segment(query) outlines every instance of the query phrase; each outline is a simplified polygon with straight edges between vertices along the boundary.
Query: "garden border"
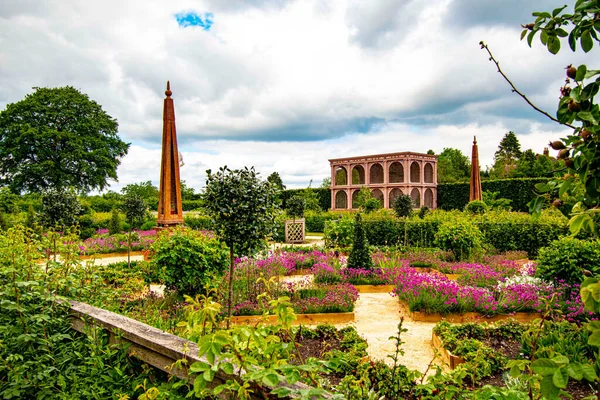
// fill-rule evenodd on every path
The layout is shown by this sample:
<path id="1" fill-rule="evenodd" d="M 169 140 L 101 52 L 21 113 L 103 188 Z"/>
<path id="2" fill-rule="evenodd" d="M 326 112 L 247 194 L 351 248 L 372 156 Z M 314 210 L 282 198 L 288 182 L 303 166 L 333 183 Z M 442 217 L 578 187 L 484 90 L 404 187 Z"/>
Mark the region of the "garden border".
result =
<path id="1" fill-rule="evenodd" d="M 157 368 L 186 381 L 193 383 L 194 378 L 189 375 L 187 367 L 179 368 L 174 365 L 176 361 L 186 359 L 189 365 L 195 362 L 208 362 L 207 358 L 198 356 L 198 347 L 196 343 L 162 331 L 158 329 L 133 319 L 88 304 L 70 300 L 70 318 L 72 328 L 86 334 L 90 325 L 101 328 L 109 332 L 109 339 L 111 344 L 128 346 L 128 352 L 141 360 Z M 216 374 L 212 382 L 208 382 L 208 388 L 214 388 L 229 379 L 235 379 L 235 376 L 226 374 L 219 370 Z M 276 387 L 285 387 L 295 390 L 301 390 L 310 389 L 310 386 L 298 382 L 292 385 L 280 384 Z M 216 397 L 227 400 L 227 395 L 223 392 Z M 252 395 L 256 399 L 264 399 L 264 396 Z M 331 398 L 331 394 L 324 394 L 324 398 Z M 281 398 L 286 399 L 298 398 L 296 397 L 289 396 Z"/>
<path id="2" fill-rule="evenodd" d="M 303 314 L 296 314 L 297 319 L 292 322 L 292 325 L 315 325 L 328 323 L 331 324 L 336 324 L 353 322 L 355 320 L 355 316 L 354 312 L 348 312 L 346 313 L 325 313 Z M 235 316 L 231 317 L 231 323 L 238 325 L 254 325 L 262 321 L 263 323 L 270 324 L 276 324 L 278 319 L 276 315 L 263 316 L 261 315 L 253 315 L 249 316 Z"/>
<path id="3" fill-rule="evenodd" d="M 445 348 L 441 339 L 432 331 L 432 345 L 435 349 L 439 351 L 439 353 L 444 361 L 448 365 L 451 370 L 455 369 L 459 365 L 465 363 L 465 359 L 459 356 L 453 354 Z"/>

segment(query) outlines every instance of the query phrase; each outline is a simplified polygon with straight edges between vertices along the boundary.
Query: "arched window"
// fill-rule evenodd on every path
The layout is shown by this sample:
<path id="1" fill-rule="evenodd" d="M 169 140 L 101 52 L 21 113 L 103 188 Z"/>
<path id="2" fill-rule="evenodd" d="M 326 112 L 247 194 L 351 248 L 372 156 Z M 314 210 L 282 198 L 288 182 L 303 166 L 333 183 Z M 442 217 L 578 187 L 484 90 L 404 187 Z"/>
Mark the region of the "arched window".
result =
<path id="1" fill-rule="evenodd" d="M 414 188 L 411 192 L 411 198 L 413 199 L 413 203 L 414 207 L 419 208 L 420 208 L 421 204 L 420 193 L 418 189 Z"/>
<path id="2" fill-rule="evenodd" d="M 388 199 L 389 197 L 388 206 L 389 208 L 393 208 L 394 201 L 401 195 L 403 194 L 402 190 L 398 188 L 393 188 L 389 193 Z"/>
<path id="3" fill-rule="evenodd" d="M 365 183 L 365 172 L 363 166 L 359 165 L 357 165 L 353 167 L 352 172 L 352 185 L 364 185 Z"/>
<path id="4" fill-rule="evenodd" d="M 424 195 L 424 205 L 428 207 L 429 208 L 433 208 L 433 192 L 432 190 L 428 188 L 425 192 Z"/>
<path id="5" fill-rule="evenodd" d="M 353 209 L 357 209 L 359 208 L 358 201 L 358 197 L 360 190 L 354 190 L 352 193 L 352 207 Z"/>
<path id="6" fill-rule="evenodd" d="M 410 181 L 415 183 L 419 183 L 420 181 L 420 167 L 418 163 L 416 162 L 412 162 L 410 168 Z"/>
<path id="7" fill-rule="evenodd" d="M 384 206 L 384 197 L 383 192 L 379 189 L 375 189 L 371 192 L 371 196 L 376 199 L 379 200 L 381 208 L 385 207 Z"/>
<path id="8" fill-rule="evenodd" d="M 404 181 L 404 170 L 402 164 L 399 162 L 394 162 L 390 165 L 389 170 L 389 183 L 403 183 Z"/>
<path id="9" fill-rule="evenodd" d="M 433 168 L 431 164 L 432 163 L 426 163 L 424 169 L 424 182 L 427 183 L 433 183 Z"/>
<path id="10" fill-rule="evenodd" d="M 380 164 L 373 164 L 370 168 L 370 184 L 383 183 L 383 177 L 384 173 L 383 168 Z"/>
<path id="11" fill-rule="evenodd" d="M 338 209 L 347 209 L 348 202 L 347 195 L 345 191 L 337 191 L 336 195 L 335 196 L 335 208 Z"/>
<path id="12" fill-rule="evenodd" d="M 341 186 L 349 184 L 348 183 L 346 167 L 341 166 L 336 169 L 335 176 L 335 185 L 337 186 Z"/>

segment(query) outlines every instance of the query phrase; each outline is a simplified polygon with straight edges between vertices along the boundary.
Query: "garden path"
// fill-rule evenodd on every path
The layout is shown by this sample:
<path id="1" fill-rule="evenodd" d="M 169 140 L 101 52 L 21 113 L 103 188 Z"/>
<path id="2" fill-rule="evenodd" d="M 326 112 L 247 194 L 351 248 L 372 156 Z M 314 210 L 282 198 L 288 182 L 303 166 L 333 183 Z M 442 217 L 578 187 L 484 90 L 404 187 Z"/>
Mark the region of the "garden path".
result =
<path id="1" fill-rule="evenodd" d="M 401 308 L 398 299 L 387 293 L 361 293 L 355 308 L 355 321 L 350 325 L 354 325 L 360 335 L 368 341 L 368 352 L 371 358 L 384 361 L 388 364 L 393 364 L 392 360 L 386 356 L 395 353 L 395 341 L 388 338 L 396 335 L 400 319 L 404 314 L 405 318 L 403 325 L 408 331 L 402 333 L 401 338 L 404 343 L 401 348 L 405 351 L 404 356 L 400 356 L 400 363 L 409 368 L 425 372 L 434 355 L 431 343 L 432 330 L 436 323 L 427 323 L 411 321 Z"/>

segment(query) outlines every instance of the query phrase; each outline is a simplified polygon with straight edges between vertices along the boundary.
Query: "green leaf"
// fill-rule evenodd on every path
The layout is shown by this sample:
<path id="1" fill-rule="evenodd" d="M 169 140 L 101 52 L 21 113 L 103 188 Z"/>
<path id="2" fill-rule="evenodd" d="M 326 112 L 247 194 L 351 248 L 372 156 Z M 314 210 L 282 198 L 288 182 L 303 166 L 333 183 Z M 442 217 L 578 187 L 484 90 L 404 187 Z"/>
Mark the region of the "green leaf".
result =
<path id="1" fill-rule="evenodd" d="M 582 64 L 577 68 L 575 80 L 578 81 L 582 81 L 585 77 L 587 70 L 587 69 L 586 65 Z"/>
<path id="2" fill-rule="evenodd" d="M 568 35 L 568 34 L 565 30 L 561 28 L 557 28 L 556 31 L 557 35 L 560 37 L 567 37 Z"/>
<path id="3" fill-rule="evenodd" d="M 234 367 L 232 363 L 228 362 L 223 362 L 225 363 L 220 364 L 220 367 L 223 371 L 224 372 L 229 375 L 233 375 L 234 371 Z"/>
<path id="4" fill-rule="evenodd" d="M 592 122 L 590 123 L 595 123 L 595 119 L 592 114 L 593 113 L 582 111 L 577 113 L 577 117 L 582 120 Z"/>
<path id="5" fill-rule="evenodd" d="M 535 35 L 536 31 L 532 31 L 528 34 L 527 38 L 527 42 L 530 48 L 532 45 L 532 41 Z"/>
<path id="6" fill-rule="evenodd" d="M 574 181 L 574 178 L 570 177 L 560 185 L 559 192 L 559 197 L 562 197 L 565 193 L 569 192 L 568 191 L 571 187 Z"/>
<path id="7" fill-rule="evenodd" d="M 585 79 L 589 79 L 595 76 L 596 75 L 600 74 L 600 70 L 588 70 L 586 74 Z"/>
<path id="8" fill-rule="evenodd" d="M 550 186 L 546 183 L 537 183 L 536 185 L 535 183 L 535 188 L 538 192 L 543 193 L 548 193 L 546 192 L 550 191 Z"/>
<path id="9" fill-rule="evenodd" d="M 545 18 L 552 18 L 552 15 L 550 13 L 546 12 L 536 12 L 532 13 L 533 16 Z"/>
<path id="10" fill-rule="evenodd" d="M 595 96 L 598 92 L 599 87 L 598 83 L 594 82 L 593 82 L 584 87 L 581 96 L 581 100 L 584 101 L 588 100 Z"/>
<path id="11" fill-rule="evenodd" d="M 203 379 L 208 382 L 212 382 L 212 379 L 213 381 L 215 375 L 215 371 L 211 368 L 204 371 L 204 373 L 202 375 Z"/>
<path id="12" fill-rule="evenodd" d="M 197 373 L 202 372 L 210 368 L 210 365 L 206 363 L 202 362 L 196 362 L 192 364 L 189 369 L 192 372 Z"/>
<path id="13" fill-rule="evenodd" d="M 567 366 L 567 372 L 570 377 L 574 379 L 579 381 L 583 378 L 583 374 L 582 367 L 580 363 L 572 363 Z"/>
<path id="14" fill-rule="evenodd" d="M 593 40 L 589 30 L 585 30 L 581 35 L 580 41 L 582 48 L 586 53 L 590 51 L 593 47 Z"/>
<path id="15" fill-rule="evenodd" d="M 563 5 L 565 6 L 559 7 L 554 9 L 552 13 L 552 17 L 555 17 L 561 13 L 567 6 L 568 5 Z"/>
<path id="16" fill-rule="evenodd" d="M 568 383 L 568 376 L 566 370 L 562 368 L 556 370 L 552 377 L 552 381 L 554 385 L 555 386 L 562 389 L 565 389 Z"/>
<path id="17" fill-rule="evenodd" d="M 596 347 L 600 347 L 600 332 L 593 332 L 588 338 L 588 344 Z"/>
<path id="18" fill-rule="evenodd" d="M 585 185 L 587 193 L 594 198 L 599 198 L 600 194 L 598 190 L 600 186 L 600 177 L 596 176 L 590 176 L 586 181 Z"/>
<path id="19" fill-rule="evenodd" d="M 553 375 L 544 376 L 540 383 L 540 387 L 542 395 L 547 399 L 545 400 L 550 400 L 559 399 L 560 389 L 554 385 L 553 379 Z"/>
<path id="20" fill-rule="evenodd" d="M 576 50 L 576 46 L 577 40 L 575 34 L 574 35 L 575 30 L 573 30 L 569 33 L 568 42 L 570 47 L 573 52 L 577 51 Z"/>
<path id="21" fill-rule="evenodd" d="M 545 30 L 541 30 L 540 36 L 540 40 L 543 45 L 546 46 L 548 43 L 549 36 Z"/>
<path id="22" fill-rule="evenodd" d="M 532 362 L 531 366 L 533 371 L 538 374 L 544 376 L 549 376 L 553 375 L 558 368 L 557 364 L 553 361 L 549 359 L 537 359 Z"/>
<path id="23" fill-rule="evenodd" d="M 194 381 L 194 390 L 196 394 L 200 394 L 206 387 L 206 382 L 202 377 L 201 375 L 200 375 L 196 377 Z"/>
<path id="24" fill-rule="evenodd" d="M 523 39 L 527 34 L 528 30 L 526 29 L 524 30 L 523 30 L 521 34 L 520 39 L 523 40 Z"/>
<path id="25" fill-rule="evenodd" d="M 551 360 L 560 365 L 564 365 L 569 363 L 569 361 L 568 357 L 564 356 L 559 354 L 551 359 Z"/>
<path id="26" fill-rule="evenodd" d="M 582 213 L 574 216 L 570 219 L 568 223 L 570 232 L 573 236 L 577 235 L 580 231 L 583 225 L 584 219 L 585 221 L 586 215 Z"/>
<path id="27" fill-rule="evenodd" d="M 583 378 L 591 382 L 593 382 L 597 379 L 597 375 L 595 370 L 593 366 L 588 364 L 582 364 L 581 369 L 583 374 Z"/>
<path id="28" fill-rule="evenodd" d="M 279 382 L 279 377 L 275 374 L 271 373 L 265 375 L 262 380 L 263 384 L 273 387 L 277 385 Z"/>
<path id="29" fill-rule="evenodd" d="M 560 50 L 561 46 L 559 38 L 554 36 L 549 36 L 547 42 L 548 42 L 547 46 L 549 51 L 553 54 L 557 54 Z"/>

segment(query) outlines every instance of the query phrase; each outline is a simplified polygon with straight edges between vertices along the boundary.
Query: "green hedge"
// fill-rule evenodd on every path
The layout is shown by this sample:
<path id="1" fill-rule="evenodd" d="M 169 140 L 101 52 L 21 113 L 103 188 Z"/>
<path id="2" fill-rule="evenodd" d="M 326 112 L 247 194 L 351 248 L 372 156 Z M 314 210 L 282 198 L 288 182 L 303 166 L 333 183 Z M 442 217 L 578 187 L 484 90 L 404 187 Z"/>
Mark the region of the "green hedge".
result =
<path id="1" fill-rule="evenodd" d="M 188 215 L 184 216 L 184 225 L 192 229 L 199 230 L 212 230 L 213 227 L 211 218 L 208 216 L 199 214 L 197 215 Z"/>
<path id="2" fill-rule="evenodd" d="M 528 211 L 527 203 L 535 197 L 534 188 L 537 183 L 546 183 L 550 180 L 547 178 L 520 178 L 516 179 L 490 180 L 482 181 L 482 191 L 499 192 L 498 198 L 505 198 L 511 200 L 511 206 L 513 211 Z M 439 209 L 448 210 L 458 209 L 462 210 L 469 201 L 469 182 L 465 183 L 452 183 L 438 184 L 437 195 L 437 205 Z"/>
<path id="3" fill-rule="evenodd" d="M 326 188 L 314 188 L 312 189 L 316 194 L 319 200 L 319 204 L 322 210 L 325 211 L 329 210 L 331 206 L 331 194 L 330 189 Z M 289 189 L 281 192 L 279 198 L 282 202 L 281 206 L 284 210 L 286 207 L 286 201 L 291 197 L 297 195 L 302 195 L 306 189 Z"/>
<path id="4" fill-rule="evenodd" d="M 567 219 L 560 216 L 551 214 L 535 220 L 528 214 L 503 212 L 491 213 L 475 218 L 475 223 L 484 235 L 484 242 L 490 244 L 500 252 L 515 250 L 522 250 L 528 252 L 529 257 L 536 257 L 540 248 L 548 246 L 552 241 L 568 234 Z M 406 220 L 379 214 L 371 216 L 365 215 L 363 223 L 365 227 L 366 235 L 370 245 L 379 246 L 402 245 L 413 247 L 434 247 L 434 238 L 441 222 L 463 218 L 474 219 L 470 214 L 465 214 L 460 212 L 446 213 L 442 211 L 435 213 L 429 218 L 422 219 L 414 218 Z M 335 224 L 337 221 L 332 221 L 328 224 Z"/>

